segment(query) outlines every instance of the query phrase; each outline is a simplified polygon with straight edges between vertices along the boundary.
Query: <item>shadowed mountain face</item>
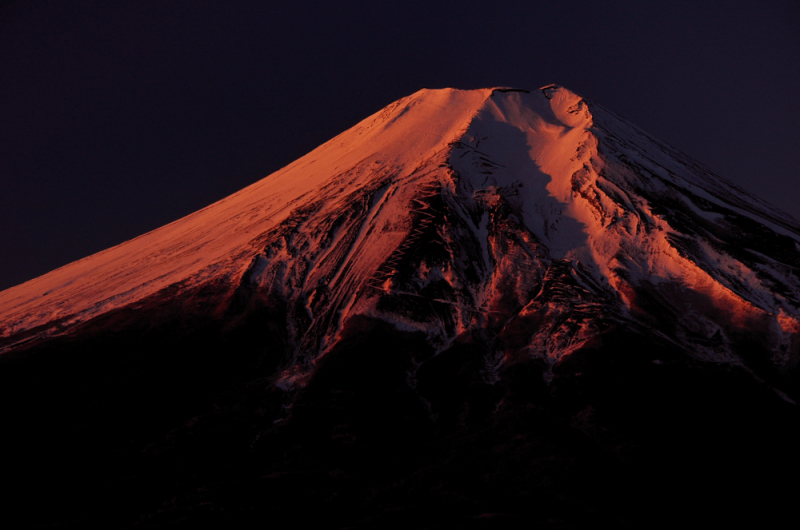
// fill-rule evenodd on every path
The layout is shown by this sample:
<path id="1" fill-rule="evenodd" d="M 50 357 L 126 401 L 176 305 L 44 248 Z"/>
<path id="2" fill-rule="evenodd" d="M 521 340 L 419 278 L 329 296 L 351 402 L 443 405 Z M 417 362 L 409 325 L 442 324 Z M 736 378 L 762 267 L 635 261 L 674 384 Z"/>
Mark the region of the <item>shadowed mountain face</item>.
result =
<path id="1" fill-rule="evenodd" d="M 273 175 L 184 219 L 0 293 L 0 419 L 5 431 L 0 448 L 7 457 L 5 511 L 14 528 L 101 525 L 105 527 L 294 526 L 337 528 L 504 528 L 535 525 L 558 528 L 667 526 L 682 522 L 768 521 L 792 514 L 798 470 L 800 319 L 800 224 L 735 187 L 610 112 L 556 85 L 537 90 L 423 90 L 391 105 Z"/>

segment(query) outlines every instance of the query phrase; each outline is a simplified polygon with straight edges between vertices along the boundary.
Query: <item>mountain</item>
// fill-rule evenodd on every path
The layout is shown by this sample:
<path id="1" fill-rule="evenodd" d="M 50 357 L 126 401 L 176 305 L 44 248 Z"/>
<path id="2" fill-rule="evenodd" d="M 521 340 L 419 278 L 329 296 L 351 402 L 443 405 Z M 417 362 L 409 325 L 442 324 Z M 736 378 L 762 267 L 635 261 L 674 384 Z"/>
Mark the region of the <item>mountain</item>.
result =
<path id="1" fill-rule="evenodd" d="M 144 235 L 0 293 L 0 420 L 6 427 L 2 454 L 15 455 L 8 512 L 20 516 L 18 527 L 89 525 L 136 527 L 235 525 L 282 520 L 333 528 L 542 526 L 564 528 L 673 524 L 688 516 L 718 522 L 792 515 L 797 470 L 800 333 L 800 223 L 730 183 L 611 112 L 555 84 L 533 91 L 506 88 L 422 90 L 390 105 L 281 170 L 213 205 Z"/>

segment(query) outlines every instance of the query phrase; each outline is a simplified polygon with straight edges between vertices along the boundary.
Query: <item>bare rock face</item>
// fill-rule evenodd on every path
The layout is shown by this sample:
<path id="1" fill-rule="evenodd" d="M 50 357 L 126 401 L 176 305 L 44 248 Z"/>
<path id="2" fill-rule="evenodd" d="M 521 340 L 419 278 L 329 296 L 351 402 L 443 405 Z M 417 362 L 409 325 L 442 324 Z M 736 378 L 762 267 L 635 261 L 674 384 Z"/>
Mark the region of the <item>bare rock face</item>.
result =
<path id="1" fill-rule="evenodd" d="M 278 172 L 184 219 L 0 293 L 0 420 L 7 431 L 0 448 L 14 459 L 6 498 L 18 527 L 93 525 L 132 527 L 279 522 L 337 528 L 411 527 L 571 527 L 667 525 L 690 515 L 710 520 L 766 520 L 791 514 L 797 470 L 800 333 L 800 223 L 734 186 L 600 106 L 556 85 L 540 89 L 422 90 L 387 107 Z"/>

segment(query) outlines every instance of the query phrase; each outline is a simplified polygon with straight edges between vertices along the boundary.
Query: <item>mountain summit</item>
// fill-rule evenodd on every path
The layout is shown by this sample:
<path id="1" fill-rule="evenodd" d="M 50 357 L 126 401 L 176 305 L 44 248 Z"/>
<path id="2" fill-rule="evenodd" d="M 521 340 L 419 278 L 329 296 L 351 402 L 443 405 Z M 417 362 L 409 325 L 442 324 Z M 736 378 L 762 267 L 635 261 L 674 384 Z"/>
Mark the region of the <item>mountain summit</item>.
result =
<path id="1" fill-rule="evenodd" d="M 721 178 L 618 116 L 556 84 L 539 89 L 423 90 L 395 102 L 286 167 L 239 192 L 169 225 L 0 293 L 0 363 L 6 423 L 27 434 L 10 438 L 7 450 L 32 455 L 53 424 L 71 435 L 64 447 L 90 458 L 90 496 L 133 475 L 133 484 L 156 489 L 92 515 L 120 524 L 165 524 L 199 517 L 209 505 L 234 518 L 300 504 L 291 494 L 314 500 L 330 526 L 382 526 L 398 513 L 406 525 L 416 524 L 421 509 L 436 511 L 435 526 L 458 520 L 462 526 L 554 521 L 561 527 L 581 527 L 598 518 L 617 524 L 640 525 L 657 505 L 628 482 L 646 483 L 662 499 L 676 500 L 672 480 L 692 496 L 701 492 L 685 478 L 702 462 L 714 473 L 704 494 L 717 503 L 762 502 L 762 494 L 745 490 L 750 480 L 772 483 L 779 472 L 756 464 L 797 469 L 792 429 L 799 426 L 795 401 L 800 398 L 800 223 Z M 74 499 L 37 524 L 69 523 L 90 518 Z M 624 511 L 610 492 L 589 492 L 606 473 L 620 492 L 636 498 L 640 508 Z M 108 474 L 85 446 L 98 440 L 115 459 Z M 242 502 L 227 494 L 229 485 L 254 497 Z M 74 471 L 54 456 L 48 465 Z M 759 456 L 731 461 L 742 450 Z M 144 470 L 131 470 L 131 462 L 144 460 Z"/>

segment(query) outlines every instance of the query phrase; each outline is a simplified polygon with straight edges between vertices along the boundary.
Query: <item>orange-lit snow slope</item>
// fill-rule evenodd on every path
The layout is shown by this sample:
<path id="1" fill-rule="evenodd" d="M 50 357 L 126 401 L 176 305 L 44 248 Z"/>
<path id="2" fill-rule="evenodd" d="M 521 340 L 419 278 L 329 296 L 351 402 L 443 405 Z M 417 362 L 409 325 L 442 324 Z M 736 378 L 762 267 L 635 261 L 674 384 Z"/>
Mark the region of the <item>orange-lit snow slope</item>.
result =
<path id="1" fill-rule="evenodd" d="M 287 304 L 286 325 L 299 352 L 315 357 L 329 346 L 350 315 L 362 314 L 390 321 L 400 329 L 423 331 L 437 347 L 444 347 L 466 330 L 481 328 L 497 338 L 499 364 L 519 355 L 537 355 L 556 361 L 611 325 L 640 326 L 707 359 L 735 361 L 732 344 L 744 334 L 758 333 L 777 364 L 796 362 L 800 349 L 800 225 L 608 111 L 555 84 L 533 92 L 509 89 L 423 90 L 399 100 L 281 170 L 231 196 L 174 223 L 0 293 L 0 343 L 6 351 L 18 343 L 69 331 L 73 325 L 105 312 L 159 296 L 175 296 L 212 283 L 250 307 L 274 299 Z"/>
<path id="2" fill-rule="evenodd" d="M 201 283 L 219 275 L 236 282 L 261 249 L 260 237 L 279 225 L 295 212 L 314 206 L 319 208 L 314 214 L 321 217 L 339 210 L 353 191 L 365 187 L 370 188 L 390 175 L 393 180 L 407 179 L 421 165 L 444 150 L 464 132 L 474 114 L 491 94 L 491 90 L 463 91 L 446 89 L 421 91 L 392 104 L 279 171 L 252 185 L 193 214 L 139 237 L 60 268 L 52 272 L 0 293 L 0 334 L 6 336 L 56 320 L 83 321 L 105 311 L 132 303 L 178 282 Z"/>

